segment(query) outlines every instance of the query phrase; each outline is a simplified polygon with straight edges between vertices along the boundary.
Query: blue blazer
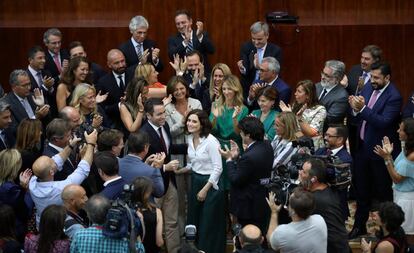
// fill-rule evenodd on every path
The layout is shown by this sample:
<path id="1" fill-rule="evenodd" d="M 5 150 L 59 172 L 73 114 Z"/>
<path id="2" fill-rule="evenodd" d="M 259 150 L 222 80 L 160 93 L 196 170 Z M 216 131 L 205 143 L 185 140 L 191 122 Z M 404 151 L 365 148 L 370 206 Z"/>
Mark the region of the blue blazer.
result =
<path id="1" fill-rule="evenodd" d="M 364 120 L 367 122 L 365 126 L 365 135 L 363 143 L 368 155 L 372 158 L 377 159 L 382 159 L 372 151 L 376 145 L 381 145 L 384 136 L 388 136 L 393 144 L 394 142 L 394 148 L 393 155 L 396 156 L 400 151 L 400 142 L 398 139 L 397 131 L 400 118 L 400 114 L 402 103 L 402 97 L 394 84 L 391 82 L 379 97 L 372 109 L 367 106 L 357 116 L 358 121 L 359 119 L 358 132 L 359 134 Z M 365 100 L 366 106 L 373 92 L 372 85 L 365 85 L 361 92 L 361 96 L 363 96 Z"/>
<path id="2" fill-rule="evenodd" d="M 276 80 L 276 81 L 271 84 L 271 88 L 272 87 L 276 89 L 278 95 L 277 100 L 275 103 L 275 109 L 280 111 L 279 105 L 279 101 L 283 101 L 286 105 L 290 103 L 291 95 L 291 89 L 289 85 L 283 80 L 279 76 Z M 259 109 L 259 108 L 258 104 L 256 99 L 249 108 L 251 111 L 254 110 Z M 258 83 L 260 84 L 264 84 L 264 81 L 260 80 L 256 80 L 253 82 L 254 84 Z M 247 98 L 248 94 L 246 94 Z"/>
<path id="3" fill-rule="evenodd" d="M 122 178 L 119 179 L 114 181 L 108 184 L 100 193 L 101 194 L 105 196 L 107 198 L 111 200 L 115 200 L 120 197 L 121 193 L 123 192 L 123 188 L 126 183 L 127 185 L 127 182 Z"/>
<path id="4" fill-rule="evenodd" d="M 119 160 L 119 174 L 127 184 L 132 183 L 135 178 L 139 176 L 143 176 L 147 177 L 151 179 L 153 183 L 153 196 L 158 197 L 162 197 L 164 193 L 164 184 L 160 169 L 152 167 L 145 163 L 137 157 L 131 155 L 127 155 Z"/>

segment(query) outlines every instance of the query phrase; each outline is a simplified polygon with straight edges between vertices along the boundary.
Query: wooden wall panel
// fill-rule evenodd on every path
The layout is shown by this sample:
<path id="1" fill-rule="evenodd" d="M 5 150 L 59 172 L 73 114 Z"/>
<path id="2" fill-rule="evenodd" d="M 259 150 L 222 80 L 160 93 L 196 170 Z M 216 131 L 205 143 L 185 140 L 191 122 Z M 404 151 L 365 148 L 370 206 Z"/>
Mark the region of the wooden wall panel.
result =
<path id="1" fill-rule="evenodd" d="M 336 1 L 326 0 L 241 0 L 237 1 L 223 0 L 133 0 L 104 0 L 98 1 L 64 0 L 57 1 L 1 0 L 0 5 L 0 56 L 2 60 L 0 71 L 0 82 L 7 85 L 9 72 L 16 68 L 23 68 L 27 66 L 26 52 L 33 45 L 38 44 L 42 45 L 42 34 L 48 27 L 59 27 L 64 35 L 63 47 L 73 40 L 80 40 L 87 47 L 88 57 L 106 67 L 106 52 L 129 38 L 130 34 L 127 27 L 131 16 L 143 14 L 150 22 L 149 37 L 157 42 L 161 52 L 161 57 L 167 69 L 160 75 L 160 80 L 166 83 L 172 72 L 168 65 L 167 48 L 167 37 L 177 32 L 173 20 L 176 9 L 186 8 L 192 12 L 194 21 L 199 20 L 203 21 L 208 32 L 216 47 L 216 53 L 210 57 L 210 63 L 225 62 L 237 73 L 236 63 L 239 58 L 239 49 L 241 44 L 250 38 L 249 26 L 256 20 L 264 20 L 265 14 L 270 11 L 285 10 L 292 14 L 299 16 L 299 33 L 294 25 L 274 25 L 271 30 L 271 41 L 281 46 L 284 51 L 284 60 L 282 66 L 282 77 L 293 86 L 297 81 L 307 78 L 317 81 L 324 62 L 329 59 L 342 59 L 348 67 L 359 62 L 361 49 L 368 44 L 378 44 L 384 51 L 385 58 L 389 60 L 392 65 L 394 79 L 406 97 L 413 89 L 410 83 L 414 78 L 414 72 L 409 70 L 407 66 L 413 66 L 414 45 L 414 1 L 396 0 L 392 1 L 382 0 L 340 0 Z"/>

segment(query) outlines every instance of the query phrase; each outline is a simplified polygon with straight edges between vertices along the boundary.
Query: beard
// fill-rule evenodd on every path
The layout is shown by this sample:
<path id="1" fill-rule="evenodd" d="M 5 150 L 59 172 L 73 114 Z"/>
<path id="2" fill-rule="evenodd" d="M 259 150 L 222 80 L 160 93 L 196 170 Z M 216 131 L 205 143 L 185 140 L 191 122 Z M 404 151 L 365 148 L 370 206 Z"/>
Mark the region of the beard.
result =
<path id="1" fill-rule="evenodd" d="M 320 83 L 322 87 L 322 88 L 327 89 L 331 88 L 336 85 L 333 83 L 333 84 L 329 82 L 323 80 L 322 79 Z"/>

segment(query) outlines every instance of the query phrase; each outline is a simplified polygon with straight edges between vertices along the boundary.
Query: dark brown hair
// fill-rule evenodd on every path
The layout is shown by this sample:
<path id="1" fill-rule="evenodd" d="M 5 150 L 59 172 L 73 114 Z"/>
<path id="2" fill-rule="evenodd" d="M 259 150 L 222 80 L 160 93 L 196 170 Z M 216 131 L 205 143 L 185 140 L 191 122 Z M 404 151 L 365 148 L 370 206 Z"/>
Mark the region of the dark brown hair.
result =
<path id="1" fill-rule="evenodd" d="M 186 122 L 188 121 L 189 117 L 190 116 L 194 114 L 197 116 L 200 122 L 201 128 L 200 133 L 200 137 L 206 137 L 210 134 L 212 127 L 212 125 L 206 112 L 202 110 L 198 109 L 194 109 L 189 112 L 185 120 L 185 130 L 187 134 L 188 132 L 188 130 Z"/>
<path id="2" fill-rule="evenodd" d="M 179 76 L 173 76 L 169 81 L 167 85 L 167 96 L 171 94 L 172 96 L 172 103 L 175 103 L 176 101 L 175 96 L 174 98 L 173 94 L 176 88 L 179 83 L 183 84 L 186 89 L 186 98 L 188 98 L 190 96 L 189 89 L 188 85 L 186 81 L 183 77 Z"/>

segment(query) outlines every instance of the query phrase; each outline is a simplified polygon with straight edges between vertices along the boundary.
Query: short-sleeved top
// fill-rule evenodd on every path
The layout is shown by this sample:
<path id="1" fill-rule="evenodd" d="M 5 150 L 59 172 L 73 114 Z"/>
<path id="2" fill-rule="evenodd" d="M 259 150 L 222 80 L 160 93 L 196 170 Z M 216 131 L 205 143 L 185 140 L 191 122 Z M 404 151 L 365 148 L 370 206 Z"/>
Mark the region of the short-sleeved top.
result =
<path id="1" fill-rule="evenodd" d="M 314 214 L 307 218 L 308 219 L 296 222 L 292 222 L 288 224 L 279 225 L 272 234 L 270 240 L 271 247 L 276 251 L 280 250 L 281 253 L 327 253 L 327 227 L 325 221 L 320 215 Z"/>
<path id="2" fill-rule="evenodd" d="M 406 177 L 402 182 L 393 185 L 393 188 L 398 191 L 405 192 L 409 192 L 414 191 L 414 162 L 409 160 L 408 160 L 403 151 L 399 154 L 399 155 L 394 162 L 394 167 L 399 175 Z"/>

